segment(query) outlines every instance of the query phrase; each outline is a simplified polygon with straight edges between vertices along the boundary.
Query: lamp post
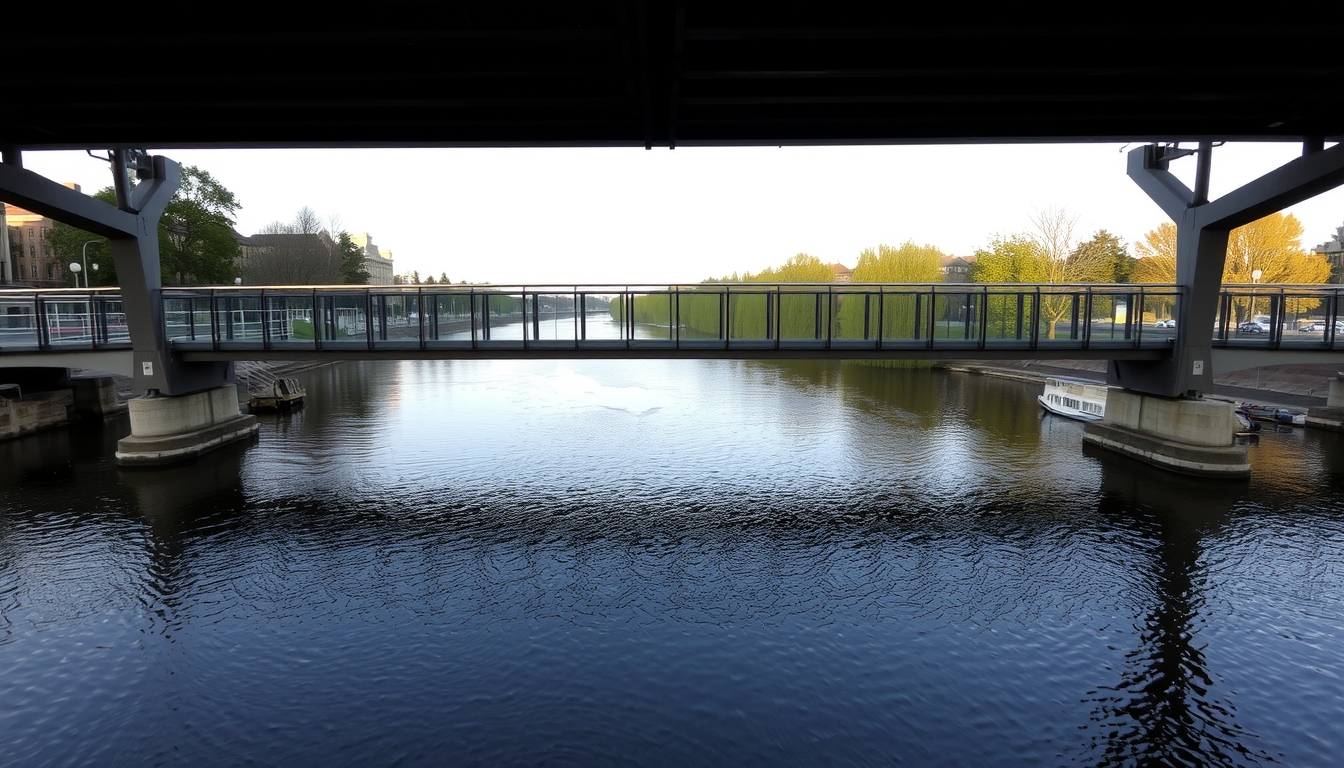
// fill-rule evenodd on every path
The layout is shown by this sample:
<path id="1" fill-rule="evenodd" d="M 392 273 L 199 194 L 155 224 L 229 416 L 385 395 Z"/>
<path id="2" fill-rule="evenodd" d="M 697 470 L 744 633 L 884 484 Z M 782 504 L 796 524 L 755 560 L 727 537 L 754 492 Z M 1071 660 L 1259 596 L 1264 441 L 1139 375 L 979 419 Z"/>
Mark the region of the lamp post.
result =
<path id="1" fill-rule="evenodd" d="M 89 288 L 88 279 L 88 275 L 87 246 L 91 244 L 96 244 L 102 241 L 94 240 L 96 241 L 87 241 L 83 243 L 82 249 L 82 260 L 85 273 L 85 287 Z M 95 264 L 95 269 L 97 268 L 97 264 Z M 80 270 L 73 270 L 77 272 Z"/>
<path id="2" fill-rule="evenodd" d="M 1256 316 L 1255 312 L 1257 301 L 1257 297 L 1255 291 L 1253 291 L 1251 306 L 1251 319 L 1253 322 Z M 1258 286 L 1258 280 L 1263 276 L 1263 271 L 1259 269 L 1255 269 L 1251 274 L 1254 284 Z M 1258 288 L 1254 290 L 1258 291 Z"/>
<path id="3" fill-rule="evenodd" d="M 79 274 L 81 271 L 81 266 L 79 262 L 71 262 L 69 267 L 74 276 L 74 287 L 79 288 Z M 85 285 L 87 288 L 87 277 Z"/>

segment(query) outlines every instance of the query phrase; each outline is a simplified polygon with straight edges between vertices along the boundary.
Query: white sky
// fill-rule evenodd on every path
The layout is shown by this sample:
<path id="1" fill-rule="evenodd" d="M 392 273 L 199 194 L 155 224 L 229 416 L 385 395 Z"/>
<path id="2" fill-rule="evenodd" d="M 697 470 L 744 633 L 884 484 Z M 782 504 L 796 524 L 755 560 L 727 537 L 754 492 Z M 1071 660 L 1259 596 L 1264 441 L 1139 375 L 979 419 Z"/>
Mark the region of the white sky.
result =
<path id="1" fill-rule="evenodd" d="M 996 234 L 1027 231 L 1034 210 L 1056 206 L 1077 214 L 1079 240 L 1105 228 L 1131 245 L 1164 220 L 1160 211 L 1126 175 L 1126 155 L 1121 144 L 1066 145 L 610 149 L 170 150 L 158 153 L 208 171 L 236 194 L 242 205 L 235 228 L 247 235 L 308 205 L 324 218 L 339 216 L 343 229 L 371 234 L 375 243 L 393 252 L 397 273 L 446 274 L 453 281 L 548 284 L 692 282 L 777 265 L 799 251 L 853 267 L 862 248 L 911 240 L 967 256 Z M 1215 149 L 1211 190 L 1214 198 L 1299 155 L 1300 145 L 1242 144 Z M 58 182 L 76 181 L 88 194 L 111 184 L 106 164 L 79 151 L 24 154 L 25 167 Z M 1289 209 L 1305 224 L 1304 248 L 1324 243 L 1344 221 L 1344 187 Z M 1193 186 L 1194 157 L 1173 162 L 1172 170 Z"/>

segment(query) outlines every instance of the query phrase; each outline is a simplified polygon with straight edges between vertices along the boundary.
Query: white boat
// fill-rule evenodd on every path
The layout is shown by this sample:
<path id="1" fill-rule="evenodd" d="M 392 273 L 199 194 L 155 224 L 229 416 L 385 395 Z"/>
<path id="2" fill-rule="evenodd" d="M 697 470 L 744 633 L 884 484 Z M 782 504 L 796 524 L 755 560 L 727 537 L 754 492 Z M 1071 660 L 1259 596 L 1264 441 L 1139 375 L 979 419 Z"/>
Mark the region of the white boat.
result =
<path id="1" fill-rule="evenodd" d="M 1108 389 L 1106 385 L 1087 380 L 1065 377 L 1048 377 L 1046 381 L 1044 393 L 1038 397 L 1038 401 L 1048 412 L 1074 419 L 1089 421 L 1102 419 L 1104 415 Z"/>

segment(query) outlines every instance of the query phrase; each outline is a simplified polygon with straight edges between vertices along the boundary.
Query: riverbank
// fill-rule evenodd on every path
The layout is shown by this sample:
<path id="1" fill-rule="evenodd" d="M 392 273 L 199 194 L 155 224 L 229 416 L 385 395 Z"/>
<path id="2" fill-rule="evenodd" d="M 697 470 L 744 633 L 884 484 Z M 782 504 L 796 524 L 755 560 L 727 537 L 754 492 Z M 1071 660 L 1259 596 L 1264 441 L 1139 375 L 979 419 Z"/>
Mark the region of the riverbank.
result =
<path id="1" fill-rule="evenodd" d="M 1233 372 L 1216 376 L 1212 397 L 1233 402 L 1250 402 L 1297 409 L 1322 408 L 1326 406 L 1330 380 L 1337 376 L 1338 365 L 1314 364 L 1306 365 L 1268 367 Z M 1102 361 L 1057 361 L 997 361 L 993 363 L 965 362 L 935 363 L 934 367 L 1030 381 L 1043 381 L 1047 376 L 1064 375 L 1104 382 L 1106 377 L 1106 364 Z"/>

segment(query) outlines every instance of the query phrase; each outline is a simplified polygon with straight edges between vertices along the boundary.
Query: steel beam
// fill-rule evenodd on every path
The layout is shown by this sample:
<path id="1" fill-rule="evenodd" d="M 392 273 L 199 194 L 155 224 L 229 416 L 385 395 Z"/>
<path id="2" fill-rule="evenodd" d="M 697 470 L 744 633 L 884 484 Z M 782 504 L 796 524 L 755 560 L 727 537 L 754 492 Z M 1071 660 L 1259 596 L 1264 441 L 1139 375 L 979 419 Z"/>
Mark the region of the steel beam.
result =
<path id="1" fill-rule="evenodd" d="M 119 207 L 114 207 L 21 168 L 17 158 L 6 154 L 4 163 L 0 163 L 0 200 L 109 239 L 132 341 L 134 361 L 134 386 L 141 391 L 170 395 L 187 394 L 229 384 L 232 380 L 232 364 L 187 364 L 171 359 L 164 330 L 162 291 L 158 244 L 159 219 L 180 183 L 179 165 L 163 157 L 153 157 L 144 168 L 139 185 L 120 184 Z M 125 177 L 125 169 L 114 162 L 113 172 Z"/>
<path id="2" fill-rule="evenodd" d="M 1167 170 L 1163 148 L 1151 144 L 1131 151 L 1128 158 L 1128 174 L 1178 226 L 1176 283 L 1187 289 L 1178 320 L 1178 335 L 1171 359 L 1154 363 L 1114 361 L 1109 365 L 1108 383 L 1144 393 L 1173 397 L 1199 397 L 1213 389 L 1213 360 L 1208 332 L 1215 320 L 1230 230 L 1344 184 L 1344 144 L 1306 154 L 1213 201 L 1206 200 L 1212 144 L 1203 141 L 1197 153 L 1198 191 L 1192 191 Z"/>

